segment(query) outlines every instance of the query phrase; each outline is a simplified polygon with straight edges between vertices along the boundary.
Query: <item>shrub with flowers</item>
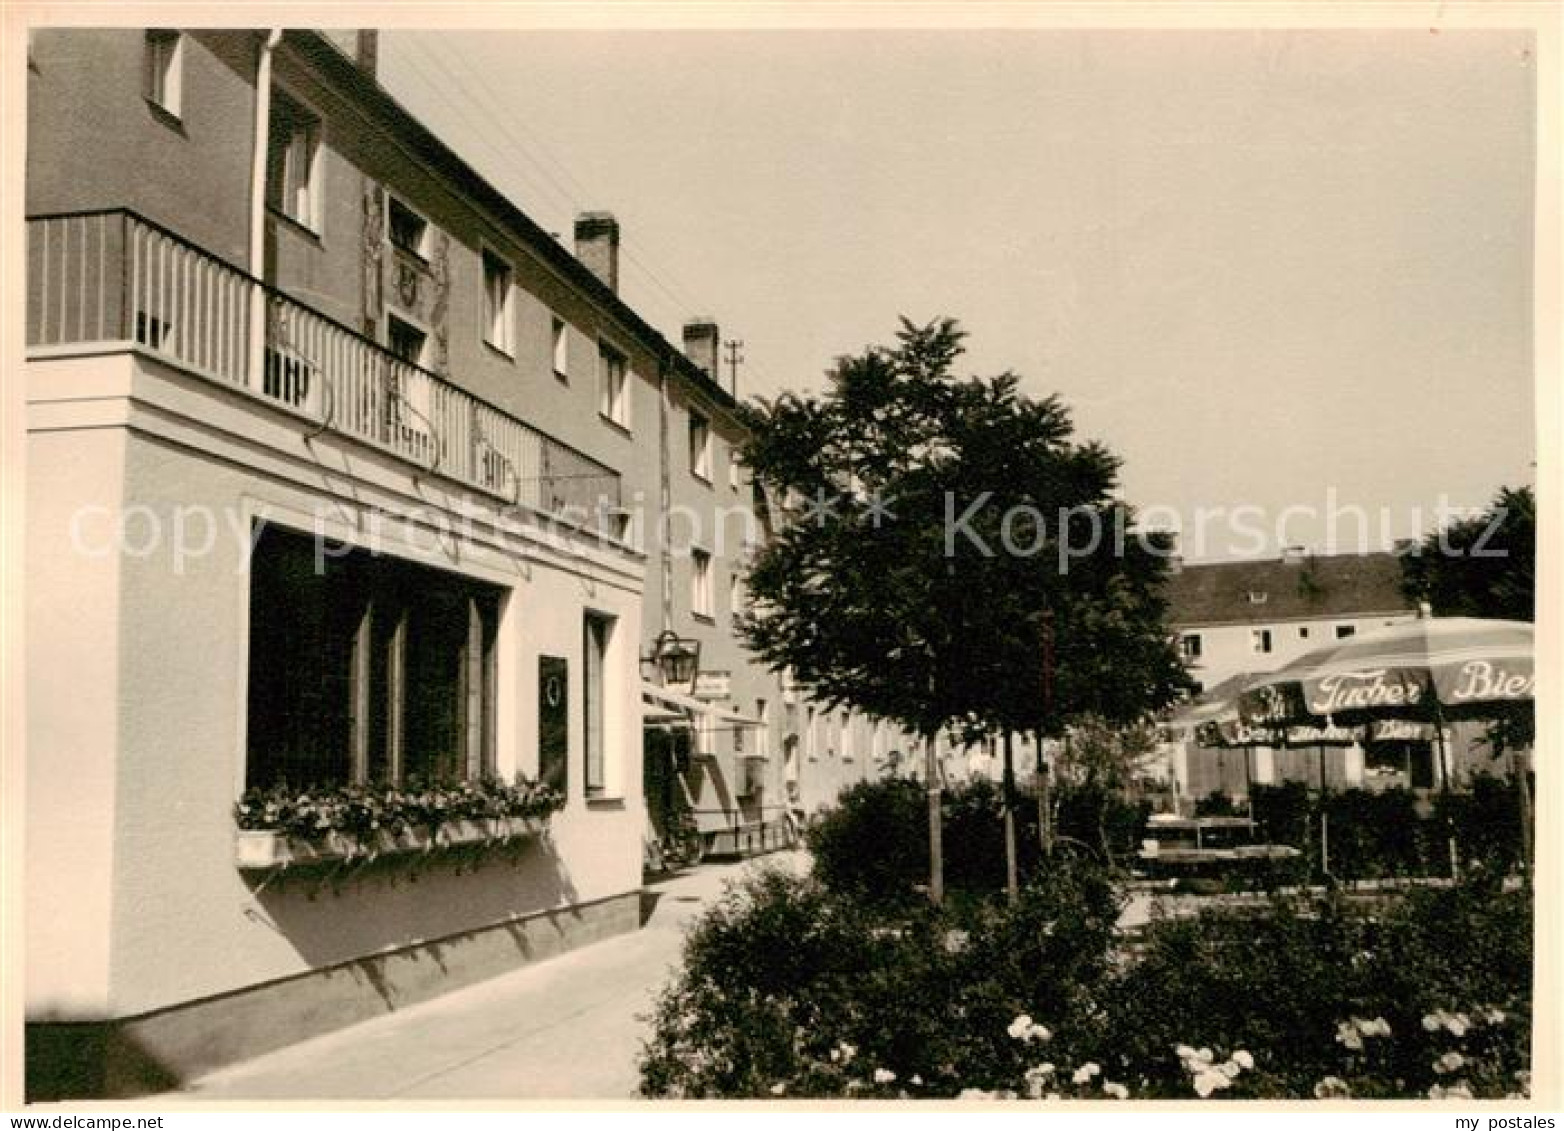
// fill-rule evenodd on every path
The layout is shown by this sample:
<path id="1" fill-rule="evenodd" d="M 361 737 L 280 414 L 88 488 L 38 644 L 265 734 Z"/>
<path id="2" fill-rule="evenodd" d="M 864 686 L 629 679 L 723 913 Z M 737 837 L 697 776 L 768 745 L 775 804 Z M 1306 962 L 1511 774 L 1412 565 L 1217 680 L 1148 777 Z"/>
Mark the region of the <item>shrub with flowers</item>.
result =
<path id="1" fill-rule="evenodd" d="M 701 919 L 687 941 L 683 968 L 658 1001 L 642 1063 L 642 1092 L 653 1097 L 954 1097 L 970 1099 L 1500 1098 L 1526 1095 L 1530 1083 L 1531 895 L 1480 883 L 1355 902 L 1340 895 L 1276 897 L 1264 905 L 1155 920 L 1133 941 L 1114 933 L 1118 903 L 1102 873 L 1078 862 L 1035 879 L 1015 906 L 999 900 L 948 910 L 874 908 L 810 878 L 767 874 L 731 891 Z"/>
<path id="2" fill-rule="evenodd" d="M 295 788 L 283 782 L 266 789 L 251 788 L 234 807 L 239 829 L 277 832 L 301 840 L 319 843 L 335 833 L 361 842 L 382 831 L 391 833 L 424 832 L 433 835 L 443 826 L 456 821 L 507 818 L 545 818 L 562 807 L 565 799 L 554 788 L 519 776 L 513 784 L 493 776 L 450 782 L 411 780 L 399 787 L 379 782 Z"/>

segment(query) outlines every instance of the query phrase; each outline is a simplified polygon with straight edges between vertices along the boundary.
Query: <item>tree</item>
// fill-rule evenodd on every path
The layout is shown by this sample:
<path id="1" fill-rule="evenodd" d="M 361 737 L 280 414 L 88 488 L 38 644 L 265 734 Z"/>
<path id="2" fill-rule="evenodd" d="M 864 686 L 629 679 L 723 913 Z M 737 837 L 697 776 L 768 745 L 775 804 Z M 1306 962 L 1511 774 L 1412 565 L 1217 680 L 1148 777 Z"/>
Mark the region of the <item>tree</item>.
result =
<path id="1" fill-rule="evenodd" d="M 1535 494 L 1530 486 L 1517 488 L 1502 487 L 1486 512 L 1430 532 L 1416 549 L 1402 557 L 1402 591 L 1413 601 L 1426 601 L 1437 615 L 1485 617 L 1531 621 L 1535 619 Z"/>
<path id="2" fill-rule="evenodd" d="M 938 781 L 932 751 L 934 735 L 945 729 L 985 735 L 1019 729 L 1057 731 L 1072 713 L 1088 710 L 1116 719 L 1131 719 L 1171 701 L 1188 682 L 1161 622 L 1160 586 L 1167 564 L 1155 547 L 1124 536 L 1133 515 L 1116 496 L 1118 462 L 1100 443 L 1075 441 L 1068 411 L 1057 397 L 1027 398 L 1016 375 L 960 379 L 952 373 L 965 336 L 953 319 L 918 327 L 904 319 L 895 344 L 837 360 L 821 397 L 790 394 L 746 408 L 750 438 L 742 460 L 783 505 L 787 521 L 751 564 L 747 585 L 752 607 L 739 626 L 748 646 L 774 669 L 791 668 L 795 679 L 828 707 L 847 706 L 899 723 L 923 737 L 928 765 L 933 898 L 940 898 Z M 1043 718 L 1043 625 L 1051 623 L 1058 643 L 1055 719 Z"/>

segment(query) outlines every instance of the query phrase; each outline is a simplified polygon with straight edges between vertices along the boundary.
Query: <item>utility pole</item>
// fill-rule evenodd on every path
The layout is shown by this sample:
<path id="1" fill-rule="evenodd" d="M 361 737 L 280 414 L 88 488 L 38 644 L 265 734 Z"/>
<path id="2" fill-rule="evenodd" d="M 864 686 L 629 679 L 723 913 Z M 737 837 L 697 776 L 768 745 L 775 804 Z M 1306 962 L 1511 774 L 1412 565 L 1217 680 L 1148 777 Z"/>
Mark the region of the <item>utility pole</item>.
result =
<path id="1" fill-rule="evenodd" d="M 743 363 L 745 359 L 741 351 L 744 344 L 743 340 L 733 339 L 723 343 L 727 353 L 726 359 L 730 373 L 730 391 L 735 398 L 737 397 L 737 370 L 739 365 Z"/>

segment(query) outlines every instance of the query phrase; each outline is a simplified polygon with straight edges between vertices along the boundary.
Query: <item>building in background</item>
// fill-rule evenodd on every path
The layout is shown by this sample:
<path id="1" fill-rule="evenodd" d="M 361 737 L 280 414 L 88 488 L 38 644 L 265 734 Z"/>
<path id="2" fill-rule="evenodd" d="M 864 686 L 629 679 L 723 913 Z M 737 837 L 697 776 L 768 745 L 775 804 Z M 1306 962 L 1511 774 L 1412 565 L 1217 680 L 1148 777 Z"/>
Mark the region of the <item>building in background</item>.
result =
<path id="1" fill-rule="evenodd" d="M 1278 558 L 1177 565 L 1168 585 L 1168 623 L 1190 673 L 1207 692 L 1239 676 L 1277 670 L 1308 651 L 1417 618 L 1417 607 L 1401 592 L 1401 559 L 1394 553 L 1315 555 L 1300 547 L 1290 547 Z M 1169 746 L 1172 776 L 1182 799 L 1196 800 L 1215 792 L 1246 798 L 1250 785 L 1300 781 L 1317 788 L 1405 786 L 1430 791 L 1441 783 L 1432 732 L 1428 726 L 1384 724 L 1371 742 L 1296 748 L 1200 746 L 1191 728 Z M 1479 765 L 1481 728 L 1474 724 L 1451 726 L 1451 776 L 1458 781 Z"/>
<path id="2" fill-rule="evenodd" d="M 687 805 L 714 850 L 745 853 L 782 843 L 788 815 L 851 776 L 816 765 L 871 767 L 881 736 L 822 737 L 829 720 L 745 655 L 733 637 L 745 554 L 766 537 L 768 514 L 734 455 L 744 440 L 732 395 L 715 380 L 716 325 L 696 318 L 677 349 L 618 297 L 619 226 L 608 213 L 582 214 L 567 251 L 376 84 L 374 33 L 76 29 L 34 31 L 29 50 L 27 209 L 27 982 L 29 1085 L 34 1097 L 152 1088 L 638 925 L 643 855 L 669 805 Z M 441 857 L 410 878 L 396 866 L 341 870 L 328 882 L 239 859 L 233 807 L 246 789 L 520 776 L 554 785 L 567 799 L 546 832 L 474 870 Z M 692 672 L 668 661 L 696 651 Z"/>

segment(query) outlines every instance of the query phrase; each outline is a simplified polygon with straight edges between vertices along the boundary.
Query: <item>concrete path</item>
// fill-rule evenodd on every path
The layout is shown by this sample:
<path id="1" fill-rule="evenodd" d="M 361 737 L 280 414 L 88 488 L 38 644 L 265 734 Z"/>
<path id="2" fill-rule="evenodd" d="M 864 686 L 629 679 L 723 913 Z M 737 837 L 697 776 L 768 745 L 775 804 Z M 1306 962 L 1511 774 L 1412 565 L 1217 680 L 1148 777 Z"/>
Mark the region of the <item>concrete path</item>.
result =
<path id="1" fill-rule="evenodd" d="M 686 923 L 732 879 L 761 862 L 803 867 L 802 853 L 779 853 L 748 864 L 707 865 L 647 888 L 650 915 L 643 928 L 397 1012 L 316 1038 L 203 1077 L 158 1101 L 331 1100 L 389 1100 L 634 1099 L 638 1093 L 636 1062 L 652 1003 L 677 961 Z"/>

